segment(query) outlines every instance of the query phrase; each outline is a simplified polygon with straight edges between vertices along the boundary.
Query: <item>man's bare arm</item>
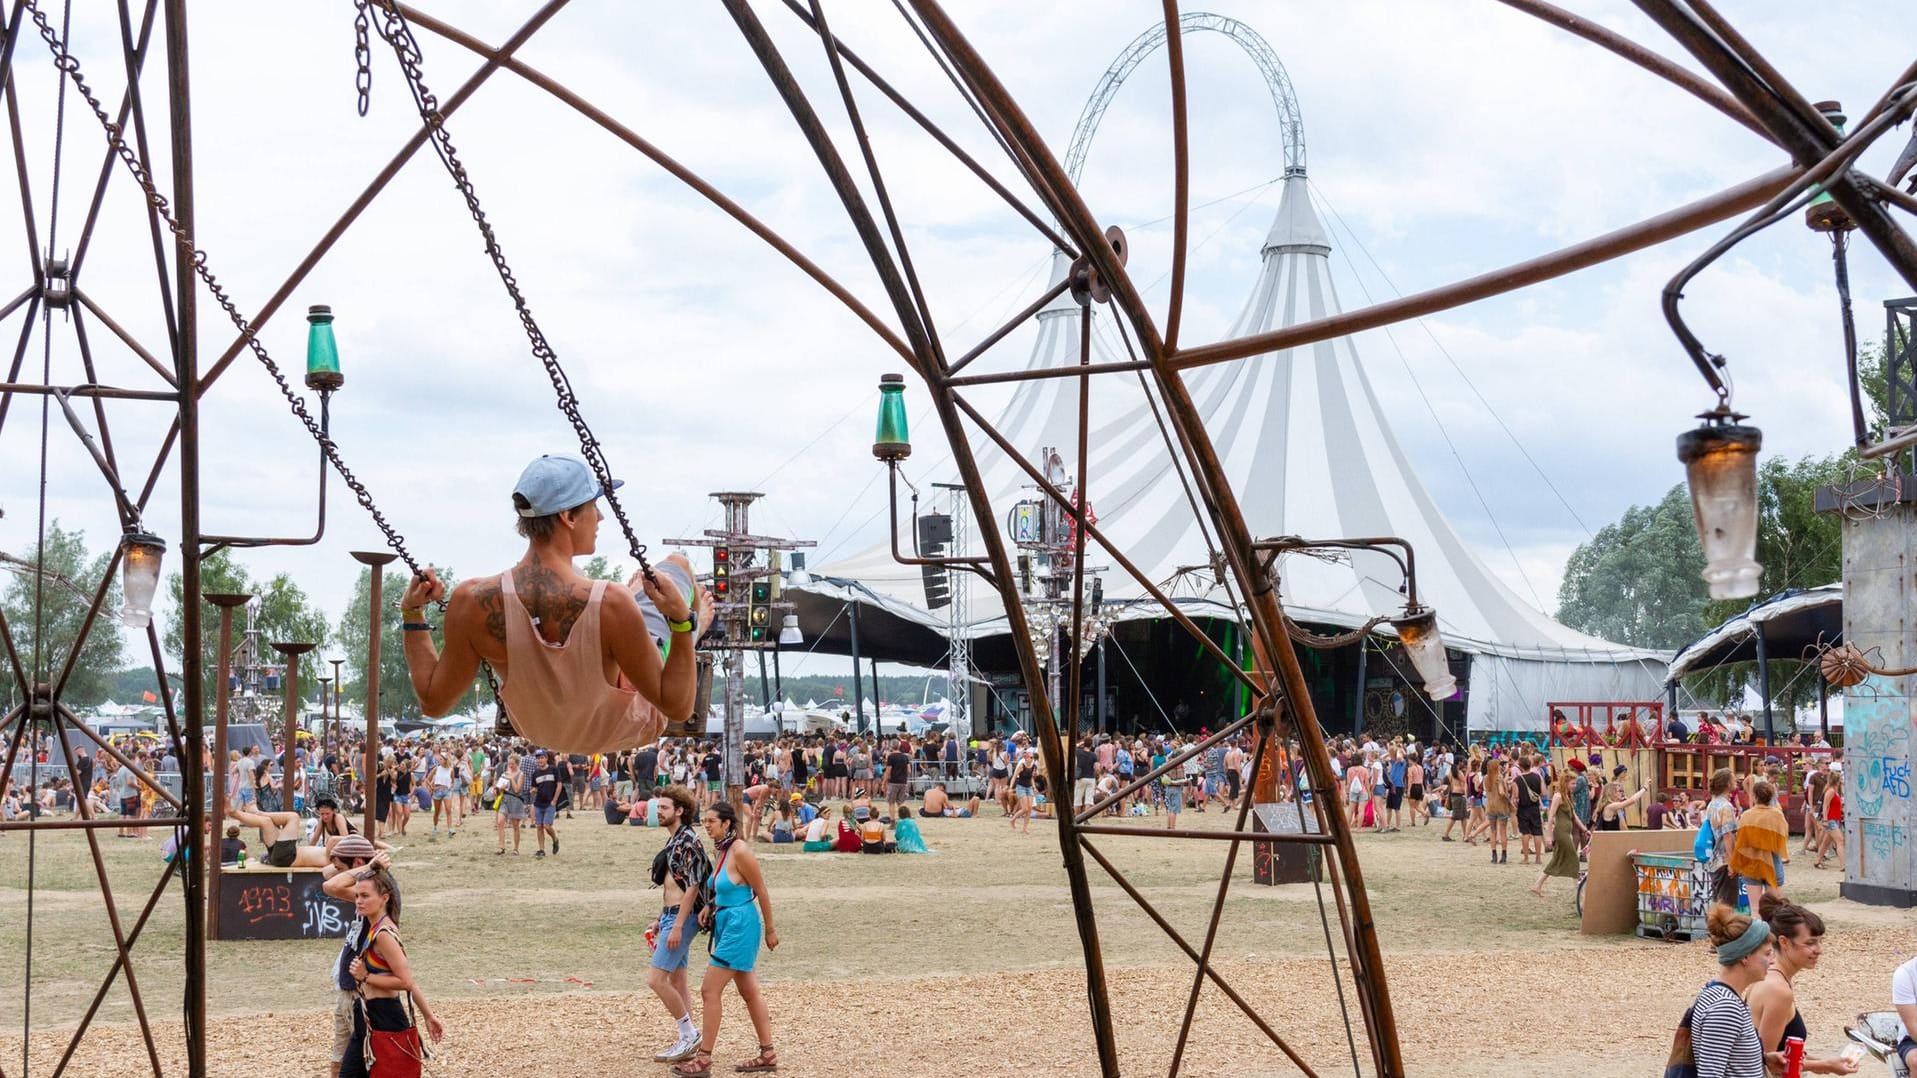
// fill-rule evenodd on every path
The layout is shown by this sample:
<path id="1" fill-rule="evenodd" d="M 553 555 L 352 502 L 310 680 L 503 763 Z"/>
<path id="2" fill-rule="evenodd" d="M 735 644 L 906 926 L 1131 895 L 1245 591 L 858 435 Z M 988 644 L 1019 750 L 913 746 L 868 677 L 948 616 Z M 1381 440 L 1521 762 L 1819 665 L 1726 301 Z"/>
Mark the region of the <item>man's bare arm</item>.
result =
<path id="1" fill-rule="evenodd" d="M 475 634 L 484 632 L 485 611 L 475 595 L 476 581 L 464 581 L 455 589 L 445 611 L 442 627 L 445 644 L 443 651 L 435 646 L 430 631 L 403 632 L 404 652 L 415 693 L 425 714 L 434 717 L 448 715 L 471 685 L 479 670 L 480 656 L 474 645 Z M 401 604 L 407 610 L 421 609 L 445 593 L 433 570 L 427 569 L 427 579 L 410 583 Z"/>

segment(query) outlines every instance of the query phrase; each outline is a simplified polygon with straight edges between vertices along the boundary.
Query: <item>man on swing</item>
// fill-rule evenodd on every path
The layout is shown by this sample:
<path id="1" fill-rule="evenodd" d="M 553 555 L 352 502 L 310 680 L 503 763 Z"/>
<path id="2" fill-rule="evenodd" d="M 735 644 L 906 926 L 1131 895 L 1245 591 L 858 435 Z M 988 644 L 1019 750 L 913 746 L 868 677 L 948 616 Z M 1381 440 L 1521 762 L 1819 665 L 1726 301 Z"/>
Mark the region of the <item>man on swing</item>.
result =
<path id="1" fill-rule="evenodd" d="M 694 708 L 696 674 L 694 642 L 713 612 L 698 584 L 690 596 L 641 576 L 635 578 L 671 633 L 664 657 L 647 628 L 640 603 L 630 589 L 587 578 L 574 569 L 573 558 L 593 554 L 600 517 L 597 500 L 606 494 L 582 460 L 544 455 L 525 468 L 513 493 L 518 532 L 530 542 L 520 563 L 498 576 L 467 579 L 454 588 L 443 618 L 444 651 L 435 648 L 424 608 L 447 593 L 431 567 L 411 582 L 402 597 L 405 655 L 416 694 L 427 716 L 447 715 L 471 685 L 482 659 L 498 673 L 500 695 L 518 732 L 536 745 L 560 752 L 596 753 L 621 750 L 657 741 L 669 717 L 685 719 Z M 688 581 L 694 577 L 682 555 L 675 555 Z"/>

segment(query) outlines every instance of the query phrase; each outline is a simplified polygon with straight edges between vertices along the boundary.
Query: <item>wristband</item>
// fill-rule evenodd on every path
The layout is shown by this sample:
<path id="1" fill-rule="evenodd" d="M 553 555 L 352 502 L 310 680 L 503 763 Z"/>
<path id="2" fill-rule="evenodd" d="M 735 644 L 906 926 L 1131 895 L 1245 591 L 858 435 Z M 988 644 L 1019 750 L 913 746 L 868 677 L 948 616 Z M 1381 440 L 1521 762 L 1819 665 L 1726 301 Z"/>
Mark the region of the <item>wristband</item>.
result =
<path id="1" fill-rule="evenodd" d="M 422 606 L 417 608 L 402 608 L 401 612 L 403 619 L 410 621 L 415 621 L 424 617 L 424 610 Z"/>
<path id="2" fill-rule="evenodd" d="M 406 632 L 430 632 L 434 628 L 430 623 L 407 621 L 402 624 L 402 630 Z"/>
<path id="3" fill-rule="evenodd" d="M 689 614 L 686 619 L 682 621 L 667 620 L 667 628 L 675 634 L 692 632 L 696 626 Z"/>

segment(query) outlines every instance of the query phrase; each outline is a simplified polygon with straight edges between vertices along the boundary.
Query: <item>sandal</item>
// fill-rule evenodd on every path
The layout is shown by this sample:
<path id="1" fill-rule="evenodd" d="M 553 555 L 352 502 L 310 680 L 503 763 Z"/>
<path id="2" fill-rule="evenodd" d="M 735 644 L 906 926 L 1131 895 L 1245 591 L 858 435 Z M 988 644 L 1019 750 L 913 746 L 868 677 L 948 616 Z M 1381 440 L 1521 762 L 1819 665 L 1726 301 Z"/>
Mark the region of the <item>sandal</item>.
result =
<path id="1" fill-rule="evenodd" d="M 710 1052 L 700 1049 L 690 1059 L 674 1065 L 668 1072 L 678 1078 L 709 1078 L 711 1071 L 712 1057 Z"/>
<path id="2" fill-rule="evenodd" d="M 772 1045 L 761 1045 L 760 1054 L 756 1057 L 734 1067 L 736 1073 L 747 1073 L 768 1072 L 777 1070 L 778 1066 L 777 1054 Z"/>

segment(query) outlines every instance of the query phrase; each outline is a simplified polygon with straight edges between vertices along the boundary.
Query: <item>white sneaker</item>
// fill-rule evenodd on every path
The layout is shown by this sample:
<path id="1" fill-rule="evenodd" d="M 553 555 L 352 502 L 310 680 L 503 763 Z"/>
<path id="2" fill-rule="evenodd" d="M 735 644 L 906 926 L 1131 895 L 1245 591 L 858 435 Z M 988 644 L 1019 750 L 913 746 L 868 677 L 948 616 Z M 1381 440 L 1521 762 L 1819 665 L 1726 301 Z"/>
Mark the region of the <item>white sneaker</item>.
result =
<path id="1" fill-rule="evenodd" d="M 676 1063 L 691 1058 L 697 1050 L 700 1043 L 699 1037 L 677 1039 L 672 1046 L 656 1054 L 653 1058 L 655 1062 L 670 1063 Z"/>

